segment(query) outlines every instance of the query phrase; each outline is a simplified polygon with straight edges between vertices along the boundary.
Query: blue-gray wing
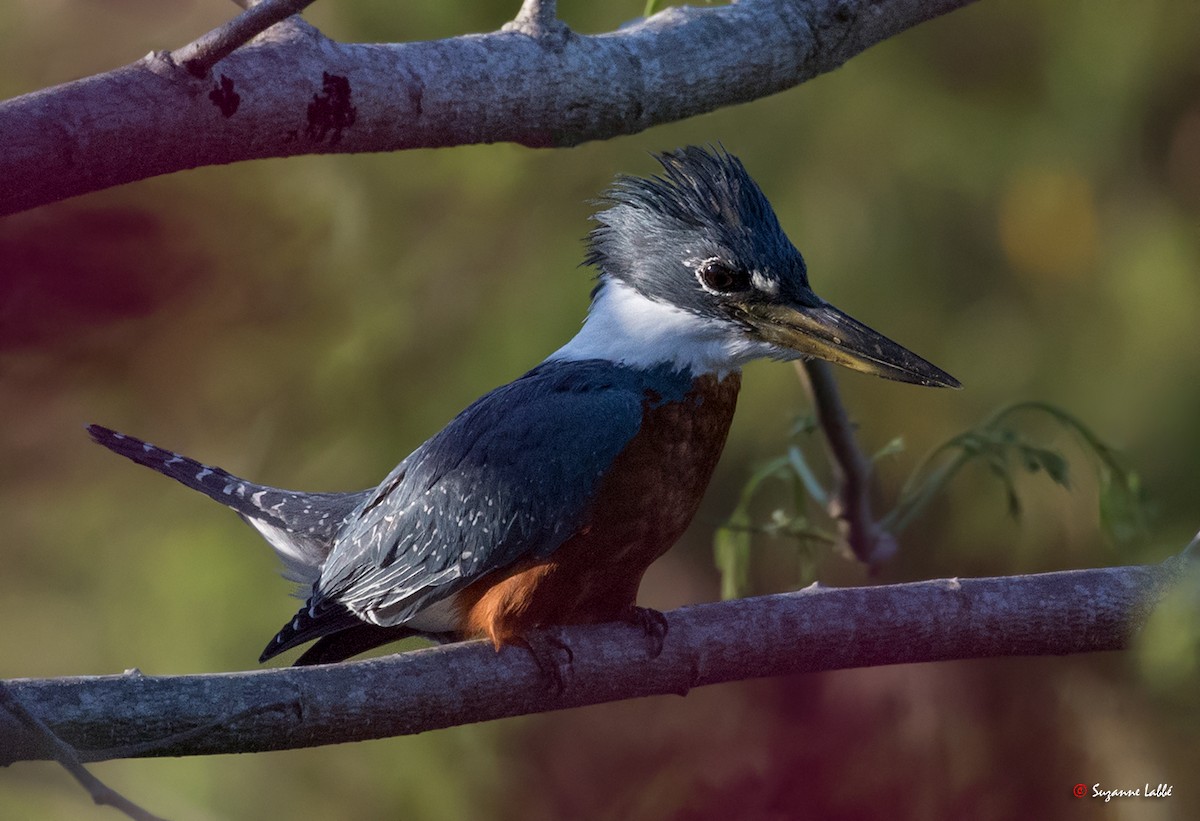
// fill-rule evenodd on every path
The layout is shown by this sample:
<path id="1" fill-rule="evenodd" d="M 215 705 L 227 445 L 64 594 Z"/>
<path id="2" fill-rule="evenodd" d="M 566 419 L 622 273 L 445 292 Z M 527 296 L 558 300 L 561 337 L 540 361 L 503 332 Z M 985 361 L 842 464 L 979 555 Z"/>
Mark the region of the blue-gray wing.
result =
<path id="1" fill-rule="evenodd" d="M 455 592 L 485 574 L 526 558 L 545 558 L 583 525 L 583 516 L 599 479 L 639 430 L 648 385 L 638 371 L 595 360 L 582 362 L 549 362 L 483 397 L 404 460 L 362 504 L 334 545 L 310 601 L 310 611 L 338 602 L 368 621 L 384 625 L 401 624 L 428 605 Z"/>

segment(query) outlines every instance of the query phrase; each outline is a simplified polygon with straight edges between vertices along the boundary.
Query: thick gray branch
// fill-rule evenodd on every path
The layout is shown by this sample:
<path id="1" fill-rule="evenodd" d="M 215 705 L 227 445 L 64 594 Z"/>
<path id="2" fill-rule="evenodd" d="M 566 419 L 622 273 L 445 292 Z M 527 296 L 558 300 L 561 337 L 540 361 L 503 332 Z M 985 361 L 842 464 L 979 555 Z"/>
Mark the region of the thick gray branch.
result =
<path id="1" fill-rule="evenodd" d="M 208 675 L 153 677 L 139 675 L 8 681 L 10 692 L 87 760 L 140 756 L 175 756 L 285 749 L 401 735 L 499 718 L 650 695 L 687 692 L 692 687 L 758 677 L 876 665 L 1001 656 L 1064 654 L 1125 648 L 1153 606 L 1190 561 L 1175 558 L 1163 564 L 968 580 L 946 580 L 863 588 L 814 587 L 795 593 L 686 607 L 668 614 L 670 628 L 660 657 L 649 660 L 640 632 L 622 625 L 565 629 L 559 634 L 573 650 L 574 662 L 561 694 L 552 694 L 526 650 L 509 647 L 497 655 L 488 644 L 474 642 L 331 666 Z M 0 713 L 0 763 L 47 757 L 46 747 Z"/>
<path id="2" fill-rule="evenodd" d="M 564 146 L 626 134 L 781 91 L 834 68 L 874 44 L 973 0 L 747 0 L 728 6 L 668 9 L 616 32 L 595 36 L 576 35 L 549 18 L 552 3 L 528 4 L 532 20 L 518 20 L 512 30 L 429 42 L 372 45 L 334 43 L 297 18 L 268 30 L 220 61 L 208 77 L 196 78 L 164 52 L 157 52 L 125 67 L 0 103 L 0 214 L 12 213 L 94 190 L 188 168 L 260 158 L 327 152 L 358 152 L 510 141 L 537 147 Z"/>

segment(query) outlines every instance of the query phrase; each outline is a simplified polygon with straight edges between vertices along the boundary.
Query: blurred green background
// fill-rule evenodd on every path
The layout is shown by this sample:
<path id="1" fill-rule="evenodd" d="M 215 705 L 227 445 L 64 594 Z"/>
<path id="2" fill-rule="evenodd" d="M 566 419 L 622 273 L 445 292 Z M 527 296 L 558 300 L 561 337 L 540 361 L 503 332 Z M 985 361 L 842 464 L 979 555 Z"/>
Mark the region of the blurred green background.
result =
<path id="1" fill-rule="evenodd" d="M 877 46 L 836 72 L 774 97 L 630 137 L 551 152 L 504 145 L 369 156 L 304 157 L 190 171 L 84 197 L 0 221 L 0 553 L 0 676 L 13 677 L 114 673 L 133 667 L 158 675 L 246 669 L 295 605 L 267 547 L 229 511 L 88 443 L 82 425 L 99 421 L 264 483 L 317 491 L 368 487 L 476 396 L 522 373 L 572 335 L 585 311 L 591 275 L 577 268 L 592 198 L 616 172 L 652 173 L 648 150 L 719 141 L 741 157 L 772 199 L 822 295 L 958 376 L 965 392 L 928 391 L 846 373 L 843 391 L 868 449 L 903 434 L 909 450 L 882 464 L 883 498 L 891 498 L 917 456 L 1006 402 L 1034 397 L 1057 403 L 1085 420 L 1141 474 L 1155 514 L 1149 539 L 1118 549 L 1100 534 L 1086 454 L 1045 430 L 1074 462 L 1071 492 L 1034 477 L 1020 485 L 1026 514 L 1014 523 L 991 475 L 972 469 L 904 541 L 901 555 L 877 580 L 1016 573 L 1159 560 L 1185 545 L 1200 523 L 1200 5 L 1193 0 L 1117 3 L 986 0 Z M 357 745 L 258 755 L 103 763 L 94 772 L 145 806 L 172 819 L 346 818 L 662 818 L 1200 818 L 1200 680 L 1195 629 L 1164 616 L 1134 653 L 906 666 L 754 682 Z M 235 11 L 220 0 L 21 0 L 0 5 L 0 96 L 7 97 L 104 70 L 188 41 Z M 688 536 L 647 575 L 641 603 L 665 609 L 718 597 L 711 538 L 755 465 L 780 452 L 805 400 L 790 366 L 762 363 L 747 369 L 739 414 L 707 500 Z M 307 17 L 338 40 L 424 40 L 498 28 L 519 3 L 355 2 L 315 4 Z M 56 765 L 23 763 L 0 772 L 0 817 L 24 819 L 105 817 Z M 559 13 L 580 32 L 601 32 L 640 14 L 644 0 L 598 3 L 563 0 Z M 787 589 L 798 579 L 788 544 L 755 541 L 755 590 Z M 1112 788 L 1173 783 L 1170 799 L 1097 802 L 1070 797 L 1077 781 Z M 854 564 L 831 558 L 819 573 L 830 584 L 867 582 Z"/>

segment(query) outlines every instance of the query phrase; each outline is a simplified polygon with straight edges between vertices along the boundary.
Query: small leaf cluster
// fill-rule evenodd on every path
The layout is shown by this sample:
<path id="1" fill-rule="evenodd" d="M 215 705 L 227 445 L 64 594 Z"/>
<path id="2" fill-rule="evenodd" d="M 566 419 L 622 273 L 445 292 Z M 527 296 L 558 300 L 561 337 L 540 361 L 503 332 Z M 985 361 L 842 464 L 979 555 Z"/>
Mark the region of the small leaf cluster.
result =
<path id="1" fill-rule="evenodd" d="M 1010 516 L 1019 518 L 1023 509 L 1017 483 L 1022 474 L 1043 475 L 1064 489 L 1071 489 L 1071 465 L 1063 452 L 1038 440 L 1027 430 L 1038 416 L 1072 435 L 1092 464 L 1098 484 L 1098 525 L 1116 545 L 1126 545 L 1147 535 L 1149 514 L 1138 474 L 1125 466 L 1118 454 L 1079 419 L 1062 408 L 1046 402 L 1028 401 L 1003 406 L 978 424 L 932 449 L 912 470 L 890 510 L 877 521 L 882 529 L 896 537 L 929 510 L 933 502 L 945 493 L 965 466 L 979 464 L 998 479 Z M 801 417 L 794 427 L 787 452 L 764 463 L 749 477 L 729 518 L 718 529 L 714 537 L 715 562 L 722 575 L 722 596 L 729 599 L 749 591 L 752 537 L 756 534 L 791 540 L 799 558 L 801 581 L 808 581 L 823 552 L 845 547 L 834 516 L 838 506 L 837 492 L 821 483 L 800 442 L 819 429 L 813 417 Z M 786 504 L 774 508 L 764 521 L 753 513 L 771 483 L 784 485 Z M 872 464 L 904 452 L 903 438 L 897 436 L 872 456 Z"/>

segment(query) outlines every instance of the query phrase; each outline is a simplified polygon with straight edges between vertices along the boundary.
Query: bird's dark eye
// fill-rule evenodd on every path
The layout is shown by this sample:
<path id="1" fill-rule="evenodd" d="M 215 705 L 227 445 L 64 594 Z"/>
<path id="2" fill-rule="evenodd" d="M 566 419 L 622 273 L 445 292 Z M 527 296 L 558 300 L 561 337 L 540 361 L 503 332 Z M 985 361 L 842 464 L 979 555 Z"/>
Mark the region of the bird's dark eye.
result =
<path id="1" fill-rule="evenodd" d="M 702 285 L 708 290 L 720 293 L 729 293 L 747 290 L 750 286 L 750 278 L 748 273 L 718 260 L 712 260 L 702 263 L 697 270 L 697 276 Z"/>

